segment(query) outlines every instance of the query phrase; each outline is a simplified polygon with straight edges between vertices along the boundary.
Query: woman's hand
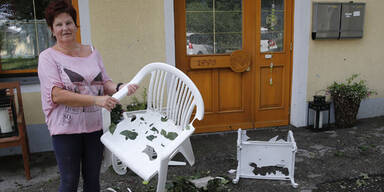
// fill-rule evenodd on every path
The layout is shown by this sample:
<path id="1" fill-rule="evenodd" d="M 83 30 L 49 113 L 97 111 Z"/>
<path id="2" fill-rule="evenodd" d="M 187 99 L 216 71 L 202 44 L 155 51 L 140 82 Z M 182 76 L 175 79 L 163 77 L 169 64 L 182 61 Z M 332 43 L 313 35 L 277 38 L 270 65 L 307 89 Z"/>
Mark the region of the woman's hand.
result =
<path id="1" fill-rule="evenodd" d="M 110 96 L 95 96 L 95 105 L 102 107 L 108 110 L 109 111 L 111 111 L 114 107 L 115 109 L 116 104 L 120 103 L 118 102 L 120 101 Z"/>
<path id="2" fill-rule="evenodd" d="M 128 96 L 134 93 L 135 93 L 135 91 L 140 87 L 136 84 L 128 84 L 128 92 L 127 94 Z M 125 84 L 121 87 L 125 87 L 127 84 Z"/>

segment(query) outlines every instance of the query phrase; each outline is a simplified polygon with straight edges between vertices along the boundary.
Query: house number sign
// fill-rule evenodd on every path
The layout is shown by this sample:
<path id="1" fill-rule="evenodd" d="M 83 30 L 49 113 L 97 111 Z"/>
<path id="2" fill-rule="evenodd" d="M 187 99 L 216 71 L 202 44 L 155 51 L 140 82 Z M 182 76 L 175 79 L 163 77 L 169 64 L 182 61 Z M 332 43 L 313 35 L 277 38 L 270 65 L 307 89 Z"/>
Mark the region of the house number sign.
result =
<path id="1" fill-rule="evenodd" d="M 248 68 L 249 70 L 250 62 L 250 56 L 246 51 L 240 50 L 238 50 L 233 52 L 229 55 L 213 56 L 202 56 L 190 57 L 190 65 L 191 69 L 204 69 L 225 68 L 230 68 L 232 71 L 237 72 L 242 72 L 247 71 Z"/>

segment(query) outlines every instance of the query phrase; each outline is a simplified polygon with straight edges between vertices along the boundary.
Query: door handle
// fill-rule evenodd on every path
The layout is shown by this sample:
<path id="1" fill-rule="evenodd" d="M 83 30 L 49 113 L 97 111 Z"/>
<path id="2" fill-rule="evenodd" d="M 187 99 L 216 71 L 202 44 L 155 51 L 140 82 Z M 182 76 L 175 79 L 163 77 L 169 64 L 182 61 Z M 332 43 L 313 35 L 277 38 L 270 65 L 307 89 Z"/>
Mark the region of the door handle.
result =
<path id="1" fill-rule="evenodd" d="M 272 87 L 273 83 L 273 69 L 274 65 L 271 61 L 270 66 L 270 73 L 271 77 L 270 75 L 269 85 L 271 85 Z"/>

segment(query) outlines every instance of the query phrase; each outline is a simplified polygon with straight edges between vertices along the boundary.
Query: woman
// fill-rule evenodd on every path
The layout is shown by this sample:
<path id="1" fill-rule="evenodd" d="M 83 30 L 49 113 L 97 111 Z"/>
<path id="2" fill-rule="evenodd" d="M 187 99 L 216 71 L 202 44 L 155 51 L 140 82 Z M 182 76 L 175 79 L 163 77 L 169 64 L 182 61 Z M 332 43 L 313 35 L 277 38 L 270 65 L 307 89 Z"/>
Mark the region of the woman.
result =
<path id="1" fill-rule="evenodd" d="M 112 82 L 110 77 L 106 74 L 104 66 L 99 53 L 90 46 L 79 44 L 76 40 L 76 33 L 78 29 L 76 21 L 76 11 L 71 5 L 62 0 L 51 2 L 46 9 L 46 21 L 56 41 L 55 45 L 43 51 L 39 56 L 38 75 L 41 83 L 42 105 L 49 131 L 52 136 L 52 141 L 60 173 L 60 186 L 59 191 L 64 192 L 77 191 L 78 184 L 79 180 L 80 168 L 84 182 L 83 187 L 84 192 L 90 191 L 94 192 L 100 190 L 99 177 L 103 148 L 100 139 L 102 132 L 102 124 L 101 107 L 105 108 L 110 111 L 119 101 L 110 96 L 120 89 L 122 83 L 116 84 Z M 137 85 L 129 85 L 128 90 L 128 96 L 137 90 Z"/>

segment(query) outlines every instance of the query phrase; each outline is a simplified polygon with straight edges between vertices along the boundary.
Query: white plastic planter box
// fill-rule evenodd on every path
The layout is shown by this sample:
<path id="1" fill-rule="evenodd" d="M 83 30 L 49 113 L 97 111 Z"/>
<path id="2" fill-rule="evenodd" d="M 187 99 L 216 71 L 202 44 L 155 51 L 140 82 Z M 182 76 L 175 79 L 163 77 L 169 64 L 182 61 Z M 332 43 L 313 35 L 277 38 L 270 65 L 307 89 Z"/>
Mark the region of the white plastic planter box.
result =
<path id="1" fill-rule="evenodd" d="M 271 179 L 272 180 L 290 180 L 293 187 L 297 188 L 298 184 L 294 180 L 294 175 L 295 153 L 297 152 L 297 148 L 292 131 L 288 131 L 287 141 L 281 140 L 276 141 L 277 136 L 267 141 L 248 141 L 249 137 L 246 135 L 246 131 L 239 129 L 238 131 L 237 150 L 238 168 L 237 166 L 236 177 L 233 181 L 236 185 L 240 178 Z"/>

